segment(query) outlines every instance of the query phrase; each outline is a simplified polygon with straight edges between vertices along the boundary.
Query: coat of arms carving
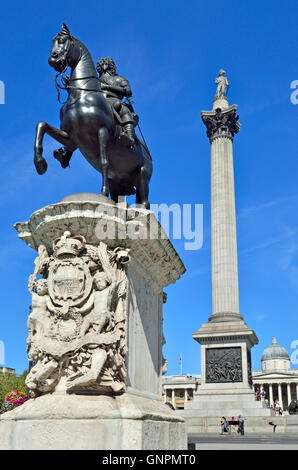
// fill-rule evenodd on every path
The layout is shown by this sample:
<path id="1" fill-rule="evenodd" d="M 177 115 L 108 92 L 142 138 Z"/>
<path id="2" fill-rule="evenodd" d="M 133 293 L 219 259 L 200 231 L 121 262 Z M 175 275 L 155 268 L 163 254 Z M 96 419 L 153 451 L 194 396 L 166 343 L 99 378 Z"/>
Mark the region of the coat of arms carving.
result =
<path id="1" fill-rule="evenodd" d="M 29 280 L 29 290 L 32 295 L 32 309 L 28 321 L 29 336 L 27 341 L 29 361 L 34 363 L 27 377 L 27 386 L 38 394 L 46 393 L 55 389 L 58 384 L 62 385 L 70 392 L 119 393 L 124 391 L 126 371 L 125 366 L 126 344 L 126 299 L 127 289 L 126 266 L 130 262 L 129 250 L 119 247 L 111 251 L 102 241 L 98 246 L 88 245 L 83 236 L 72 236 L 70 232 L 66 232 L 53 242 L 53 254 L 49 255 L 43 244 L 38 248 L 39 255 L 35 261 L 35 269 Z"/>

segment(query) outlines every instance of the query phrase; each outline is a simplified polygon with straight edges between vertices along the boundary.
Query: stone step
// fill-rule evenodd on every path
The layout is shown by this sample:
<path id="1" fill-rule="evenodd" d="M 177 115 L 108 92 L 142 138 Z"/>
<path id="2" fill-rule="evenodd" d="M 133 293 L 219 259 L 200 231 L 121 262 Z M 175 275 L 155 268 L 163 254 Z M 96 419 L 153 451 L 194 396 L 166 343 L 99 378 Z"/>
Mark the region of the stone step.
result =
<path id="1" fill-rule="evenodd" d="M 244 424 L 245 434 L 255 433 L 262 434 L 260 433 L 269 434 L 273 432 L 273 426 L 268 423 L 273 422 L 277 425 L 276 432 L 279 433 L 289 433 L 294 434 L 297 432 L 295 422 L 292 422 L 292 427 L 288 424 L 285 417 L 266 416 L 244 416 Z M 219 434 L 221 430 L 220 427 L 220 421 L 219 417 L 188 417 L 184 415 L 183 416 L 186 422 L 187 430 L 188 434 Z M 183 413 L 179 413 L 181 417 Z"/>
<path id="2" fill-rule="evenodd" d="M 209 408 L 204 410 L 195 410 L 195 415 L 194 419 L 197 417 L 215 417 L 219 418 L 223 416 L 229 417 L 229 418 L 233 416 L 236 417 L 240 415 L 246 417 L 244 416 L 249 416 L 253 417 L 257 416 L 268 417 L 272 416 L 271 409 L 260 409 L 256 410 L 251 408 L 247 408 L 247 409 L 239 407 L 239 408 L 234 407 L 232 408 L 212 408 L 214 409 Z M 180 415 L 182 416 L 190 416 L 188 417 L 194 416 L 194 410 L 185 410 L 187 414 Z M 179 413 L 182 411 L 180 409 Z"/>

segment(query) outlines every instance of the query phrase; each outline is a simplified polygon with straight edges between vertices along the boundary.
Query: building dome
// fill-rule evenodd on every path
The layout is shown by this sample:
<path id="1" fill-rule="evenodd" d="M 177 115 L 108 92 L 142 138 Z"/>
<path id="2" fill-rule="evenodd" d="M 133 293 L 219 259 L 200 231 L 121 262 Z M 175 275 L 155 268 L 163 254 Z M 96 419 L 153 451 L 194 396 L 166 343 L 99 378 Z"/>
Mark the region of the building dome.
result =
<path id="1" fill-rule="evenodd" d="M 273 337 L 272 344 L 264 350 L 261 360 L 264 361 L 275 359 L 283 359 L 290 360 L 289 355 L 285 348 L 281 346 L 276 343 L 276 339 L 277 338 Z"/>
<path id="2" fill-rule="evenodd" d="M 276 369 L 283 370 L 288 370 L 290 366 L 290 358 L 288 353 L 285 348 L 281 346 L 276 343 L 276 339 L 277 338 L 273 337 L 272 344 L 264 350 L 261 358 L 262 368 L 263 371 Z"/>

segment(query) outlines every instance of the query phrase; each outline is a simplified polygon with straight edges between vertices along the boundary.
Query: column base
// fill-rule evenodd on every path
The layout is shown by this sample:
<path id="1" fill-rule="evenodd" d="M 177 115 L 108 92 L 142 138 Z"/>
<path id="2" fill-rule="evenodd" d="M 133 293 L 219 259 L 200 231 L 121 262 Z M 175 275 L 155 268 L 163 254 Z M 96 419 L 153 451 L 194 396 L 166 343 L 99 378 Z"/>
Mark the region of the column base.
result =
<path id="1" fill-rule="evenodd" d="M 253 392 L 248 389 L 238 389 L 235 387 L 234 392 L 221 390 L 216 390 L 205 392 L 201 390 L 199 393 L 195 394 L 192 402 L 187 402 L 185 405 L 185 411 L 186 415 L 206 417 L 218 417 L 219 420 L 223 415 L 229 420 L 232 416 L 236 418 L 240 415 L 244 417 L 253 416 L 271 416 L 272 414 L 271 410 L 266 407 L 264 402 L 257 401 Z"/>
<path id="2" fill-rule="evenodd" d="M 201 381 L 200 392 L 207 394 L 230 394 L 231 398 L 239 391 L 241 393 L 253 394 L 252 389 L 251 358 L 250 348 L 259 341 L 254 331 L 248 327 L 240 314 L 231 312 L 223 312 L 212 315 L 209 319 L 208 323 L 203 324 L 201 328 L 192 335 L 194 339 L 201 344 Z"/>
<path id="3" fill-rule="evenodd" d="M 242 316 L 236 312 L 221 312 L 210 315 L 207 323 L 202 324 L 200 329 L 192 334 L 192 337 L 201 344 L 211 344 L 233 343 L 244 340 L 248 343 L 250 348 L 256 344 L 258 344 L 258 339 L 254 331 L 248 327 Z"/>
<path id="4" fill-rule="evenodd" d="M 214 313 L 209 317 L 208 322 L 221 322 L 240 321 L 244 322 L 244 320 L 242 316 L 239 313 L 235 312 L 221 312 L 219 313 Z"/>

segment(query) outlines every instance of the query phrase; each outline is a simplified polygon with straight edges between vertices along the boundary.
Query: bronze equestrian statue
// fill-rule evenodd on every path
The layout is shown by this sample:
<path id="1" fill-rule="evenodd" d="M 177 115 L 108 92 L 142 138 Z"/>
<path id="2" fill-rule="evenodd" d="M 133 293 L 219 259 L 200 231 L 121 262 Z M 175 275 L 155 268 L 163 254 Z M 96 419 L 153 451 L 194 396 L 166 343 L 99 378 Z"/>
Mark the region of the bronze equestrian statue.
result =
<path id="1" fill-rule="evenodd" d="M 136 203 L 146 208 L 150 207 L 148 199 L 149 183 L 152 173 L 152 160 L 147 146 L 134 132 L 134 127 L 137 122 L 137 118 L 130 104 L 121 102 L 124 97 L 130 98 L 131 92 L 128 81 L 116 74 L 116 68 L 111 72 L 111 63 L 105 59 L 107 65 L 103 67 L 103 59 L 99 60 L 98 69 L 101 78 L 97 77 L 95 67 L 89 51 L 83 43 L 70 34 L 68 27 L 63 23 L 62 30 L 54 38 L 49 60 L 49 64 L 61 75 L 66 71 L 67 67 L 71 67 L 71 76 L 65 79 L 65 88 L 68 93 L 68 98 L 61 109 L 60 114 L 60 130 L 42 121 L 37 124 L 34 152 L 34 164 L 39 175 L 45 173 L 48 165 L 42 155 L 43 149 L 43 138 L 46 133 L 64 146 L 53 153 L 63 168 L 67 167 L 74 151 L 79 149 L 91 165 L 102 174 L 102 182 L 101 195 L 110 196 L 116 202 L 119 196 L 136 194 Z"/>

